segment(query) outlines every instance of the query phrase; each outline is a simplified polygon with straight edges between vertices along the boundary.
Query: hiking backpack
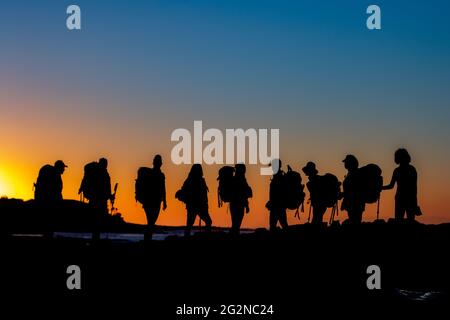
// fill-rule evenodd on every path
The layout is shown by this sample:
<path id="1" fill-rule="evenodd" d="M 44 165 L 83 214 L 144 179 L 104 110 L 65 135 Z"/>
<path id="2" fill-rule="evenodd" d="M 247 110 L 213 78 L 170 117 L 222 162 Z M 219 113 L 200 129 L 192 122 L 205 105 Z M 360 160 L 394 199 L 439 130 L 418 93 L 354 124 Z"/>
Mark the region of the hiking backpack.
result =
<path id="1" fill-rule="evenodd" d="M 225 166 L 219 169 L 219 175 L 217 179 L 219 181 L 218 190 L 218 205 L 220 208 L 223 204 L 223 202 L 230 202 L 233 194 L 233 182 L 234 168 L 230 166 Z"/>
<path id="2" fill-rule="evenodd" d="M 42 167 L 39 171 L 37 180 L 35 184 L 34 185 L 34 196 L 35 200 L 39 201 L 43 200 L 51 194 L 48 193 L 51 193 L 53 188 L 55 187 L 51 185 L 54 183 L 53 177 L 54 173 L 54 167 L 51 165 L 47 164 Z"/>
<path id="3" fill-rule="evenodd" d="M 358 185 L 365 203 L 369 204 L 377 202 L 380 197 L 380 194 L 382 190 L 383 180 L 382 175 L 382 171 L 378 165 L 374 164 L 369 164 L 358 169 Z"/>
<path id="4" fill-rule="evenodd" d="M 144 167 L 138 168 L 137 178 L 135 182 L 135 197 L 137 201 L 143 204 L 153 197 L 155 197 L 154 192 L 156 191 L 154 184 L 155 180 L 152 168 Z"/>
<path id="5" fill-rule="evenodd" d="M 302 183 L 302 179 L 300 173 L 293 171 L 291 167 L 288 164 L 288 170 L 283 177 L 284 193 L 284 199 L 286 208 L 292 210 L 296 210 L 298 211 L 299 207 L 303 204 L 305 196 L 304 190 L 304 186 Z"/>
<path id="6" fill-rule="evenodd" d="M 187 203 L 187 199 L 184 191 L 182 188 L 178 190 L 175 194 L 175 198 L 182 202 L 186 204 Z"/>
<path id="7" fill-rule="evenodd" d="M 333 208 L 336 204 L 338 200 L 340 192 L 340 186 L 341 184 L 336 176 L 330 173 L 328 173 L 320 177 L 319 184 L 319 189 L 318 196 L 320 200 L 323 205 L 329 208 Z"/>
<path id="8" fill-rule="evenodd" d="M 96 185 L 98 181 L 97 176 L 98 176 L 99 166 L 98 162 L 90 162 L 84 166 L 84 174 L 79 190 L 80 193 L 83 193 L 84 198 L 88 200 L 92 200 L 95 196 L 97 187 Z"/>

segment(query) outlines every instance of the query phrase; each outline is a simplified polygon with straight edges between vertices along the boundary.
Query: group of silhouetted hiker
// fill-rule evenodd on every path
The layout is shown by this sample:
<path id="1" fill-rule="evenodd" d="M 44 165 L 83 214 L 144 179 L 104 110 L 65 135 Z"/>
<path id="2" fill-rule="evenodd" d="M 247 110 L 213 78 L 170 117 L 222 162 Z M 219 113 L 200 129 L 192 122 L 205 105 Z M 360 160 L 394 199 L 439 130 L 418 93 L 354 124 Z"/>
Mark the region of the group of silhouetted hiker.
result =
<path id="1" fill-rule="evenodd" d="M 338 201 L 342 200 L 340 209 L 348 213 L 348 224 L 361 224 L 366 204 L 379 203 L 381 191 L 397 186 L 395 198 L 395 220 L 404 220 L 405 213 L 407 220 L 413 221 L 421 212 L 417 202 L 417 172 L 411 164 L 411 158 L 406 149 L 398 149 L 395 153 L 395 162 L 398 166 L 394 171 L 390 183 L 384 186 L 380 168 L 373 163 L 360 167 L 357 158 L 353 155 L 347 155 L 343 161 L 347 173 L 342 183 L 331 172 L 320 176 L 315 163 L 309 162 L 301 169 L 308 179 L 306 184 L 309 194 L 309 207 L 308 222 L 314 225 L 322 225 L 326 210 L 331 208 L 330 225 L 334 222 L 335 215 L 339 213 Z M 282 169 L 282 161 L 277 159 L 271 163 L 277 169 L 270 182 L 269 197 L 266 207 L 270 211 L 269 223 L 271 231 L 277 230 L 278 222 L 284 230 L 288 227 L 287 210 L 296 210 L 295 215 L 299 216 L 299 210 L 304 211 L 305 194 L 301 174 L 288 166 L 286 173 Z M 231 219 L 230 234 L 238 236 L 245 214 L 250 212 L 249 199 L 253 197 L 252 190 L 246 179 L 246 167 L 243 163 L 233 166 L 223 166 L 218 173 L 218 203 L 219 207 L 228 202 Z M 103 222 L 108 213 L 108 200 L 113 208 L 117 186 L 112 191 L 107 159 L 102 158 L 97 162 L 90 162 L 84 166 L 84 174 L 79 190 L 82 201 L 87 200 L 95 215 L 94 240 L 99 238 Z M 143 207 L 148 221 L 144 239 L 151 239 L 162 206 L 163 210 L 167 209 L 165 176 L 161 169 L 163 163 L 161 155 L 156 155 L 153 160 L 153 168 L 143 167 L 138 169 L 135 185 L 135 198 Z M 174 196 L 185 204 L 187 212 L 185 235 L 189 236 L 197 216 L 204 222 L 206 232 L 211 231 L 212 221 L 209 213 L 208 196 L 209 189 L 203 176 L 203 170 L 201 164 L 194 164 L 182 186 Z M 35 186 L 35 200 L 38 207 L 47 212 L 51 220 L 53 215 L 57 213 L 62 197 L 63 184 L 61 177 L 67 166 L 59 159 L 54 165 L 46 165 L 41 168 Z M 49 233 L 53 231 L 50 224 Z"/>

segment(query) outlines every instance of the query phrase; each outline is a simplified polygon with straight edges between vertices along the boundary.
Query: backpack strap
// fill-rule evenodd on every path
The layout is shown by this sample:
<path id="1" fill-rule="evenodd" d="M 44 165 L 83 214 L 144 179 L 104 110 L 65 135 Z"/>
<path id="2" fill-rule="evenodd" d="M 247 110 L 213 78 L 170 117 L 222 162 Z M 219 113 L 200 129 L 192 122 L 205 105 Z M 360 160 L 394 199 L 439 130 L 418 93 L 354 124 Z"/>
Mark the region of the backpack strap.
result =
<path id="1" fill-rule="evenodd" d="M 329 223 L 331 226 L 334 221 L 335 215 L 339 214 L 338 213 L 338 208 L 337 201 L 333 207 L 332 206 L 332 211 L 330 217 Z"/>
<path id="2" fill-rule="evenodd" d="M 309 205 L 309 209 L 308 220 L 308 224 L 310 222 L 311 214 L 312 207 L 311 202 L 310 200 L 308 201 Z"/>

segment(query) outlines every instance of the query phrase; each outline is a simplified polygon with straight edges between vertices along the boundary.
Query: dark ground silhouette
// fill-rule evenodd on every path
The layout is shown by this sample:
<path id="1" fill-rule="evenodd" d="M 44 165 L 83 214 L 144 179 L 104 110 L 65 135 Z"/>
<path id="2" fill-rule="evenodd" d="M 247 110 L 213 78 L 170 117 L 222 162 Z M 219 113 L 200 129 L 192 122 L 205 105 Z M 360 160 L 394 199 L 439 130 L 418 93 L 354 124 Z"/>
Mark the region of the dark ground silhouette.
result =
<path id="1" fill-rule="evenodd" d="M 261 229 L 252 234 L 231 237 L 225 232 L 196 234 L 188 238 L 174 238 L 146 243 L 115 243 L 107 240 L 90 246 L 85 240 L 69 239 L 54 240 L 18 238 L 2 239 L 7 249 L 3 254 L 8 276 L 3 283 L 1 290 L 7 293 L 10 300 L 41 297 L 48 301 L 62 301 L 68 304 L 91 305 L 101 314 L 112 313 L 123 307 L 129 312 L 144 312 L 148 315 L 160 314 L 166 318 L 173 318 L 175 307 L 184 303 L 202 305 L 215 304 L 273 304 L 276 311 L 276 319 L 288 319 L 305 316 L 314 311 L 316 317 L 325 315 L 342 316 L 348 313 L 359 315 L 363 307 L 373 316 L 378 313 L 396 316 L 411 314 L 423 309 L 433 311 L 447 306 L 450 284 L 448 250 L 450 243 L 450 224 L 437 225 L 403 224 L 392 221 L 328 227 L 319 227 L 312 225 L 297 225 L 276 233 Z M 83 271 L 82 291 L 66 290 L 66 267 L 72 264 L 78 264 Z M 368 290 L 366 286 L 366 268 L 374 264 L 381 268 L 381 290 Z M 413 299 L 414 295 L 405 292 L 433 293 L 431 298 L 421 301 Z"/>
<path id="2" fill-rule="evenodd" d="M 75 200 L 62 200 L 55 215 L 53 215 L 51 223 L 45 218 L 47 214 L 43 208 L 34 200 L 24 201 L 20 199 L 12 199 L 2 198 L 0 201 L 0 223 L 2 230 L 6 233 L 42 233 L 47 231 L 50 225 L 53 231 L 93 232 L 94 230 L 98 230 L 97 216 L 95 210 L 89 204 Z M 107 230 L 116 231 L 126 230 L 127 223 L 123 219 L 119 212 L 113 215 L 107 214 L 101 231 Z"/>

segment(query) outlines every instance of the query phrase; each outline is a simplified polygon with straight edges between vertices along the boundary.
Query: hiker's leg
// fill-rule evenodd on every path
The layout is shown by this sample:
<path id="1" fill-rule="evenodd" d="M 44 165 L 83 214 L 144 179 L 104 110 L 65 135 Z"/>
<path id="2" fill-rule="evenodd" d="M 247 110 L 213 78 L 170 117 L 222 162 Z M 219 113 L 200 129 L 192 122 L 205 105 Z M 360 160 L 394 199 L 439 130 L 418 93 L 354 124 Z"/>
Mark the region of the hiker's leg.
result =
<path id="1" fill-rule="evenodd" d="M 195 221 L 196 215 L 195 211 L 191 208 L 190 208 L 188 209 L 187 210 L 187 221 L 185 231 L 185 236 L 190 236 L 191 231 L 192 227 L 193 226 Z"/>
<path id="2" fill-rule="evenodd" d="M 153 235 L 154 227 L 158 218 L 160 210 L 160 205 L 156 206 L 157 205 L 147 205 L 149 206 L 144 206 L 144 210 L 147 218 L 147 226 L 146 231 L 144 235 L 144 240 L 151 240 Z"/>
<path id="3" fill-rule="evenodd" d="M 327 207 L 323 206 L 317 206 L 313 208 L 313 222 L 318 225 L 322 225 L 323 221 L 323 217 L 327 209 Z"/>
<path id="4" fill-rule="evenodd" d="M 363 210 L 355 210 L 354 222 L 357 224 L 361 224 L 362 220 Z"/>
<path id="5" fill-rule="evenodd" d="M 240 228 L 243 220 L 244 214 L 245 206 L 241 205 L 237 205 L 234 209 L 234 216 L 232 217 L 233 221 L 232 226 L 232 233 L 236 235 L 239 235 Z"/>
<path id="6" fill-rule="evenodd" d="M 272 210 L 270 212 L 269 220 L 270 231 L 276 231 L 278 219 L 278 216 L 277 209 L 272 208 Z"/>
<path id="7" fill-rule="evenodd" d="M 322 217 L 320 212 L 321 210 L 319 206 L 313 206 L 313 211 L 312 224 L 317 225 L 321 224 L 322 222 Z"/>
<path id="8" fill-rule="evenodd" d="M 348 218 L 349 222 L 353 223 L 354 217 L 352 209 L 348 208 L 350 209 L 347 209 Z"/>
<path id="9" fill-rule="evenodd" d="M 229 206 L 231 218 L 231 223 L 230 234 L 236 235 L 239 231 L 238 230 L 237 223 L 238 225 L 238 212 L 237 214 L 238 209 L 235 203 L 231 202 L 230 202 Z"/>
<path id="10" fill-rule="evenodd" d="M 355 224 L 358 223 L 358 209 L 356 206 L 354 201 L 349 201 L 348 210 L 347 208 L 348 215 L 348 219 L 351 224 Z"/>
<path id="11" fill-rule="evenodd" d="M 243 220 L 245 213 L 245 205 L 244 207 L 243 205 L 238 208 L 237 217 L 237 229 L 238 233 L 239 233 Z"/>
<path id="12" fill-rule="evenodd" d="M 358 222 L 358 213 L 356 209 L 354 208 L 349 208 L 348 211 L 349 222 L 352 224 L 357 224 Z"/>
<path id="13" fill-rule="evenodd" d="M 410 221 L 415 221 L 415 210 L 412 208 L 407 208 L 406 211 L 407 220 Z"/>
<path id="14" fill-rule="evenodd" d="M 100 202 L 100 209 L 103 216 L 107 216 L 109 214 L 108 207 L 108 200 L 106 199 L 102 199 Z"/>
<path id="15" fill-rule="evenodd" d="M 323 221 L 323 218 L 327 210 L 327 207 L 322 207 L 320 217 L 320 221 L 321 225 Z"/>
<path id="16" fill-rule="evenodd" d="M 405 209 L 401 201 L 396 199 L 395 204 L 395 220 L 396 220 L 400 221 L 404 219 Z"/>
<path id="17" fill-rule="evenodd" d="M 199 218 L 203 220 L 205 223 L 205 228 L 206 232 L 210 232 L 211 230 L 212 220 L 209 214 L 208 209 L 209 208 L 204 208 L 200 210 L 199 211 Z"/>
<path id="18" fill-rule="evenodd" d="M 288 224 L 287 219 L 286 209 L 281 209 L 279 215 L 279 220 L 280 224 L 283 229 L 287 229 L 288 228 Z"/>

